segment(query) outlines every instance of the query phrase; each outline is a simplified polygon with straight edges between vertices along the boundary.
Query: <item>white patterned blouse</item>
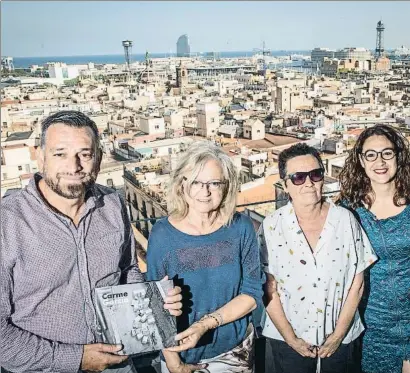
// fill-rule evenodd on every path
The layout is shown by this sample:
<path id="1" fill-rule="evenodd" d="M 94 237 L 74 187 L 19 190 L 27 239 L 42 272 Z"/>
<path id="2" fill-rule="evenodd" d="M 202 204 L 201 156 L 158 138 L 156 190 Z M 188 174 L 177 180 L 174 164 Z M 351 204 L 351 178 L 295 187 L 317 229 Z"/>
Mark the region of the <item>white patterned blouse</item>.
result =
<path id="1" fill-rule="evenodd" d="M 291 201 L 264 219 L 258 234 L 260 243 L 262 267 L 265 272 L 273 275 L 277 283 L 277 288 L 285 314 L 296 335 L 309 343 L 319 346 L 325 341 L 327 336 L 333 332 L 355 276 L 372 264 L 377 258 L 367 237 L 352 213 L 346 209 L 328 201 L 330 205 L 328 215 L 314 252 L 313 253 L 300 227 Z M 346 345 L 358 337 L 364 329 L 357 310 L 352 324 L 343 341 Z M 284 340 L 267 314 L 264 322 L 263 335 L 278 340 Z"/>

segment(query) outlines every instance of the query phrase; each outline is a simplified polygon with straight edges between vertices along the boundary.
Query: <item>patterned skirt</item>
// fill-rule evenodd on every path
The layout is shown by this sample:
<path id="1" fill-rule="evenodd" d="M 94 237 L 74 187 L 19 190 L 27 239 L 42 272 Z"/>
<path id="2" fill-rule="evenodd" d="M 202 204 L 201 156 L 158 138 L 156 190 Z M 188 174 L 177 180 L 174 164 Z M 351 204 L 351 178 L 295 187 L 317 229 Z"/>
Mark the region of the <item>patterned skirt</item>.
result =
<path id="1" fill-rule="evenodd" d="M 194 372 L 197 373 L 254 373 L 254 329 L 252 324 L 249 324 L 243 342 L 233 349 L 210 359 L 201 360 L 198 364 L 208 364 L 206 368 Z M 161 360 L 161 373 L 169 373 L 165 362 Z"/>

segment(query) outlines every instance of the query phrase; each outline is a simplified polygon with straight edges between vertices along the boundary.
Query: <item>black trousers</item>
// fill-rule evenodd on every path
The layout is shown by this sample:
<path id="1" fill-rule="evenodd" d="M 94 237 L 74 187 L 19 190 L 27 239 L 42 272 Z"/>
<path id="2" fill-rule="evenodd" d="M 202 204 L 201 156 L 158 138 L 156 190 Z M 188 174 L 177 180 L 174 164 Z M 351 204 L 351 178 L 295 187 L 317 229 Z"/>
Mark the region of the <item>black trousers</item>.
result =
<path id="1" fill-rule="evenodd" d="M 317 362 L 317 358 L 303 357 L 284 342 L 282 341 L 267 338 L 267 349 L 270 349 L 269 354 L 272 358 L 271 370 L 265 373 L 316 373 Z M 359 344 L 358 339 L 348 344 L 341 344 L 334 354 L 328 358 L 321 359 L 320 364 L 321 366 L 320 373 L 361 373 L 360 365 Z"/>

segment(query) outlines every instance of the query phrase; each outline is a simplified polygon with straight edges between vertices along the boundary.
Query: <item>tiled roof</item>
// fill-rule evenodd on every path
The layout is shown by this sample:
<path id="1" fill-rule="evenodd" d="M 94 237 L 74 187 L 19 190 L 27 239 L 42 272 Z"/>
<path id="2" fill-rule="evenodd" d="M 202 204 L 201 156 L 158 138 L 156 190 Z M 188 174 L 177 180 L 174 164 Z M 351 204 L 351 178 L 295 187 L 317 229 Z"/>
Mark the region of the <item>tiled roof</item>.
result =
<path id="1" fill-rule="evenodd" d="M 2 100 L 1 102 L 1 106 L 5 106 L 10 105 L 17 104 L 20 102 L 17 100 Z"/>
<path id="2" fill-rule="evenodd" d="M 276 175 L 271 175 L 265 178 L 264 184 L 257 186 L 247 190 L 241 191 L 243 192 L 238 193 L 237 202 L 238 205 L 249 203 L 260 202 L 275 199 L 275 193 L 274 184 L 281 179 L 278 174 Z M 245 209 L 243 208 L 238 208 L 239 212 Z"/>
<path id="3" fill-rule="evenodd" d="M 350 135 L 360 136 L 359 135 L 365 130 L 363 129 L 357 128 L 359 129 L 355 129 L 349 130 L 346 132 Z"/>

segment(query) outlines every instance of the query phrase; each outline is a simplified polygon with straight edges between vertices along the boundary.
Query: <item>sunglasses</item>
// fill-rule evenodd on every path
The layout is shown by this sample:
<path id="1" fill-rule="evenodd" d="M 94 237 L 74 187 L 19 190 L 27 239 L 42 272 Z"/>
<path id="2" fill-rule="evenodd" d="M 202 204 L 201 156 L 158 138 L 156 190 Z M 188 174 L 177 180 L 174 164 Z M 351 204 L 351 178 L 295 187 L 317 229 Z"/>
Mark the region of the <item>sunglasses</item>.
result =
<path id="1" fill-rule="evenodd" d="M 301 185 L 305 183 L 307 176 L 309 176 L 310 180 L 313 182 L 318 182 L 323 180 L 324 178 L 324 169 L 323 168 L 319 168 L 306 172 L 296 172 L 288 175 L 282 180 L 286 181 L 289 178 L 294 185 Z"/>

